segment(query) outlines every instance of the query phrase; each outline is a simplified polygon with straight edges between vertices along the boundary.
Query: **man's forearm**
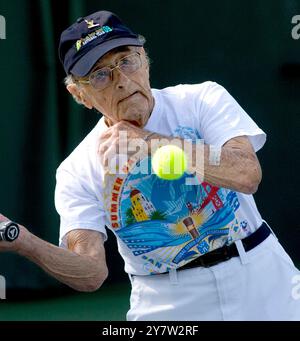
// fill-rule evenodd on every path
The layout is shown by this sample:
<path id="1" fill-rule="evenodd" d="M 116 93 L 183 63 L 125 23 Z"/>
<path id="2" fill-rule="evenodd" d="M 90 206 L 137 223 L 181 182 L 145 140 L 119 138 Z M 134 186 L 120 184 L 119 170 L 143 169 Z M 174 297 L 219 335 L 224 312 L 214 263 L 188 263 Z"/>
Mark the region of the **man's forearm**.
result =
<path id="1" fill-rule="evenodd" d="M 79 291 L 93 291 L 100 287 L 106 278 L 107 276 L 107 271 L 106 264 L 99 264 L 99 261 L 89 256 L 76 254 L 76 253 L 66 249 L 61 248 L 42 240 L 29 232 L 25 229 L 21 228 L 19 239 L 16 248 L 16 252 L 21 255 L 32 261 L 43 269 L 49 274 L 65 284 Z"/>
<path id="2" fill-rule="evenodd" d="M 189 162 L 189 171 L 197 174 L 199 179 L 202 181 L 206 181 L 215 186 L 227 188 L 239 192 L 247 194 L 252 194 L 256 191 L 261 179 L 261 170 L 255 153 L 242 148 L 242 142 L 240 148 L 233 146 L 226 146 L 220 147 L 219 163 L 215 166 L 211 161 L 211 146 L 200 143 L 198 144 L 192 144 L 180 138 L 183 149 L 184 148 L 187 153 Z M 176 139 L 178 143 L 178 138 L 172 138 L 153 133 L 151 137 L 151 141 L 148 142 L 149 150 L 154 150 L 159 146 L 169 143 L 176 144 Z M 236 145 L 240 145 L 238 139 Z"/>
<path id="3" fill-rule="evenodd" d="M 196 173 L 206 181 L 216 186 L 230 189 L 239 192 L 247 194 L 251 194 L 256 191 L 261 179 L 261 171 L 255 155 L 242 150 L 225 147 L 220 148 L 220 161 L 218 165 L 212 164 L 210 154 L 211 150 L 209 145 L 204 145 L 204 169 L 196 169 Z"/>

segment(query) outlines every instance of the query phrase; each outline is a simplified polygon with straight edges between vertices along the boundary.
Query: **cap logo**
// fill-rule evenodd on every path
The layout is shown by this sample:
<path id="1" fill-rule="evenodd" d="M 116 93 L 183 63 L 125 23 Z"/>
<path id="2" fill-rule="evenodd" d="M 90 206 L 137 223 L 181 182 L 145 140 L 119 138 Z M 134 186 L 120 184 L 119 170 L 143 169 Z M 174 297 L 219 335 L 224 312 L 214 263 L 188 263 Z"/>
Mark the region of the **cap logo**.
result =
<path id="1" fill-rule="evenodd" d="M 89 43 L 98 37 L 103 35 L 104 34 L 112 31 L 113 30 L 111 27 L 107 26 L 104 26 L 89 34 L 85 37 L 78 40 L 76 42 L 75 47 L 76 45 L 76 50 L 78 51 L 87 44 Z M 93 25 L 95 25 L 90 27 L 94 27 L 99 26 L 99 24 Z M 90 24 L 92 22 L 91 20 Z"/>
<path id="2" fill-rule="evenodd" d="M 92 20 L 88 21 L 90 20 L 84 20 L 88 26 L 88 28 L 92 28 L 100 26 L 100 24 L 94 24 L 94 21 Z"/>

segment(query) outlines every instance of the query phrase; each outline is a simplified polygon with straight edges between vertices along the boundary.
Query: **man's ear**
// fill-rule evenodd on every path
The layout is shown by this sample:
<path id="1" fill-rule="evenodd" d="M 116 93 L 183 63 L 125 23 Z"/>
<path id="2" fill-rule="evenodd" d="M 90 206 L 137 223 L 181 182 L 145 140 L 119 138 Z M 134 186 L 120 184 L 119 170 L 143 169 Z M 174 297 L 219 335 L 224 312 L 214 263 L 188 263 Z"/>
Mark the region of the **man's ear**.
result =
<path id="1" fill-rule="evenodd" d="M 67 84 L 67 89 L 71 95 L 72 95 L 76 102 L 81 104 L 85 106 L 85 107 L 89 109 L 93 109 L 93 106 L 87 97 L 86 93 L 85 95 L 83 91 L 83 90 L 79 88 L 76 84 L 69 84 L 68 86 Z"/>

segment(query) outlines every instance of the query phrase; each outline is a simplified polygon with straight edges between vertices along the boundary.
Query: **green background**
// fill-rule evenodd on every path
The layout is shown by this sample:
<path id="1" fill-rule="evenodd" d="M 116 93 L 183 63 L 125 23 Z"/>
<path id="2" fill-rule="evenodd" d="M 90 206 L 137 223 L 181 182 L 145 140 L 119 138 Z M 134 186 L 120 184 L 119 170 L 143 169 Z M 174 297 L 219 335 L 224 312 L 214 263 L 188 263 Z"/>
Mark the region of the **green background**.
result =
<path id="1" fill-rule="evenodd" d="M 198 83 L 208 80 L 216 81 L 224 86 L 267 134 L 267 143 L 258 154 L 263 169 L 263 179 L 258 191 L 254 196 L 261 215 L 270 225 L 296 263 L 300 262 L 299 188 L 298 184 L 299 164 L 300 66 L 300 40 L 291 39 L 292 17 L 300 13 L 300 4 L 298 0 L 207 1 L 195 0 L 176 1 L 172 0 L 84 0 L 32 0 L 0 0 L 0 14 L 6 18 L 6 40 L 0 40 L 0 110 L 1 114 L 0 125 L 0 211 L 12 219 L 23 224 L 40 237 L 57 244 L 59 225 L 59 219 L 54 206 L 55 169 L 97 122 L 100 117 L 99 113 L 86 110 L 75 104 L 65 90 L 63 83 L 64 73 L 57 56 L 57 49 L 60 32 L 79 17 L 101 9 L 113 10 L 135 31 L 144 35 L 147 39 L 146 48 L 152 61 L 151 80 L 153 87 L 160 88 L 181 83 Z M 45 274 L 33 264 L 15 254 L 0 254 L 0 274 L 6 277 L 9 300 L 0 302 L 0 319 L 123 319 L 128 305 L 129 286 L 127 277 L 123 270 L 123 263 L 117 252 L 114 238 L 110 232 L 106 248 L 110 274 L 107 284 L 99 292 L 92 294 L 76 294 Z M 79 306 L 86 301 L 85 314 L 80 308 L 74 309 L 71 302 Z M 46 305 L 50 312 L 44 314 Z"/>

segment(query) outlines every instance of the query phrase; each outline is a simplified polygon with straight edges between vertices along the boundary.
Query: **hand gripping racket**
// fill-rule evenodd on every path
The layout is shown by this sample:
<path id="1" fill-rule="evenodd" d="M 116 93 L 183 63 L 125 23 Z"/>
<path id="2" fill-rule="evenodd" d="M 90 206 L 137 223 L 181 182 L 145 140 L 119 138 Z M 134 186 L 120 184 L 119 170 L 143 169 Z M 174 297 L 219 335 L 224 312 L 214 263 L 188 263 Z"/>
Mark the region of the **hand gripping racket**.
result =
<path id="1" fill-rule="evenodd" d="M 3 241 L 12 242 L 19 237 L 19 225 L 11 221 L 7 221 L 5 222 L 0 222 L 0 241 Z"/>

